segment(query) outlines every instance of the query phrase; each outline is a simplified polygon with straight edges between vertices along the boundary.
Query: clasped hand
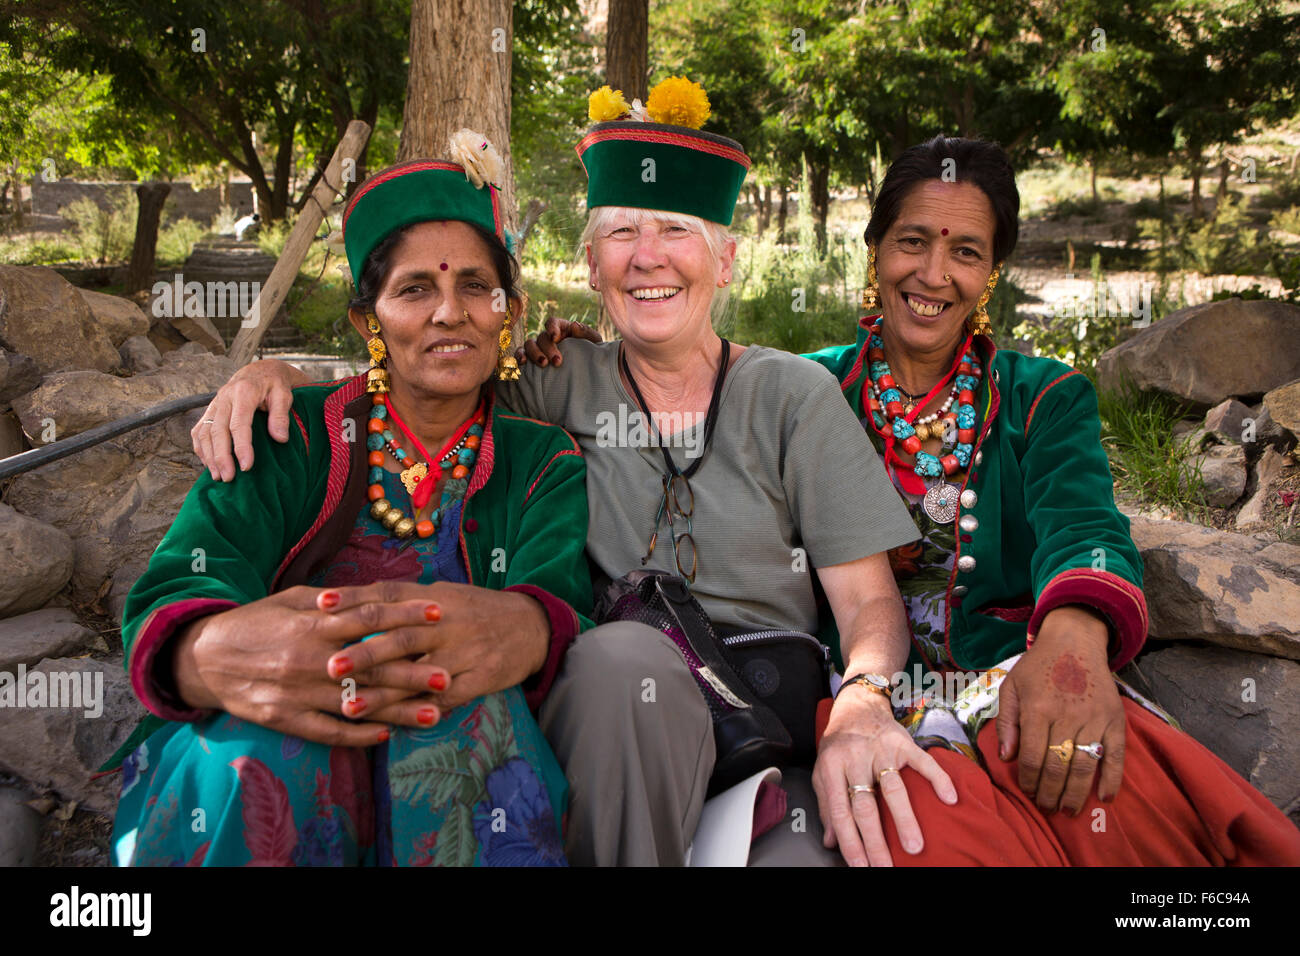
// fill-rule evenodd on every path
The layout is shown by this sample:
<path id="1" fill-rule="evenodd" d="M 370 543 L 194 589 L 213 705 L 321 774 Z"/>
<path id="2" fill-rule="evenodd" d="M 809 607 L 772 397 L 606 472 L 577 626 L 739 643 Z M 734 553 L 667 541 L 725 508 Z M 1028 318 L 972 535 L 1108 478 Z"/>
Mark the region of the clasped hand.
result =
<path id="1" fill-rule="evenodd" d="M 281 732 L 333 746 L 371 746 L 387 738 L 387 725 L 429 727 L 449 710 L 477 697 L 519 684 L 543 665 L 549 641 L 549 625 L 541 605 L 526 595 L 447 583 L 428 585 L 382 582 L 365 586 L 330 589 L 296 587 L 192 623 L 179 637 L 174 667 L 178 691 L 190 707 L 219 710 Z"/>

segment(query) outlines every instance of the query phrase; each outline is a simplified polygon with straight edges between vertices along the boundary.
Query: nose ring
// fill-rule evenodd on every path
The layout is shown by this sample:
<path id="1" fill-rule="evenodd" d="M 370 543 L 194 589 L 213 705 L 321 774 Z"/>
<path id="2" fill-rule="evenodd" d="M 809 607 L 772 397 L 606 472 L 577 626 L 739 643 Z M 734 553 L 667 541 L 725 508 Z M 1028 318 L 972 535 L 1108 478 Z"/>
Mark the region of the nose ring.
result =
<path id="1" fill-rule="evenodd" d="M 463 315 L 466 321 L 471 321 L 471 317 L 467 310 L 463 310 Z"/>
<path id="2" fill-rule="evenodd" d="M 945 282 L 950 282 L 951 278 L 949 274 L 944 274 L 943 278 L 944 278 Z"/>

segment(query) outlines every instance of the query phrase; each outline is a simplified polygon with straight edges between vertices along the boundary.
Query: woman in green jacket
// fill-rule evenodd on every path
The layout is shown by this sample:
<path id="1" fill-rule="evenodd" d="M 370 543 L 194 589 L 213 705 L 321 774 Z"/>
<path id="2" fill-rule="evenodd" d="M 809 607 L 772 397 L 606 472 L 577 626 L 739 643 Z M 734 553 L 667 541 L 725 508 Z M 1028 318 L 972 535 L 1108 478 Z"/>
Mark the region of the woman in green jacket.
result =
<path id="1" fill-rule="evenodd" d="M 584 462 L 576 443 L 562 429 L 501 412 L 494 406 L 492 378 L 519 375 L 508 345 L 522 302 L 499 214 L 490 145 L 474 136 L 455 162 L 416 160 L 378 173 L 357 190 L 345 212 L 343 235 L 358 293 L 348 314 L 372 353 L 369 375 L 295 390 L 289 442 L 259 441 L 257 466 L 227 484 L 202 476 L 126 602 L 123 633 L 133 687 L 155 716 L 141 732 L 150 734 L 127 759 L 113 841 L 119 865 L 351 864 L 564 865 L 560 826 L 566 798 L 565 778 L 532 716 L 590 605 L 590 581 L 584 556 L 587 521 Z"/>

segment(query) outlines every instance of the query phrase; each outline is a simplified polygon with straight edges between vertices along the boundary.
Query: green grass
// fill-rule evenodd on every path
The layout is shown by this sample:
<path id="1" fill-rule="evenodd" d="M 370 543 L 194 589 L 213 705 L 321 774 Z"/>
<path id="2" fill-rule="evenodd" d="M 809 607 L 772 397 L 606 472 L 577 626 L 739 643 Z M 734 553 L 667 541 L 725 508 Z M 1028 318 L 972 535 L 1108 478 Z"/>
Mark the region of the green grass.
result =
<path id="1" fill-rule="evenodd" d="M 1200 514 L 1205 510 L 1204 489 L 1199 467 L 1181 457 L 1173 426 L 1187 415 L 1188 407 L 1167 396 L 1126 389 L 1122 391 L 1098 394 L 1102 441 L 1109 457 L 1112 471 L 1120 489 L 1144 502 L 1164 506 L 1192 514 Z"/>

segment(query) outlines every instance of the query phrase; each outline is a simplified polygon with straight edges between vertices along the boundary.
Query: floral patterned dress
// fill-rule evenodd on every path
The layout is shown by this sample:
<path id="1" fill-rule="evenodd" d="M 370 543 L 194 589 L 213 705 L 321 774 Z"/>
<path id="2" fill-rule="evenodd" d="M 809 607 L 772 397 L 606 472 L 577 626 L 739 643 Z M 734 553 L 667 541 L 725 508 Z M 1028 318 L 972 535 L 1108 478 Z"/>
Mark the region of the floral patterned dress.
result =
<path id="1" fill-rule="evenodd" d="M 117 865 L 336 865 L 564 866 L 561 819 L 568 791 L 563 772 L 527 707 L 522 690 L 516 687 L 475 699 L 446 713 L 432 729 L 391 727 L 389 742 L 369 748 L 332 747 L 304 741 L 222 713 L 194 723 L 170 723 L 150 737 L 124 762 L 123 787 L 112 839 Z M 434 539 L 395 540 L 362 508 L 347 546 L 310 584 L 338 588 L 390 580 L 422 583 L 468 581 L 459 544 L 460 502 L 449 509 Z M 397 475 L 385 472 L 384 484 L 390 501 L 407 499 Z"/>

